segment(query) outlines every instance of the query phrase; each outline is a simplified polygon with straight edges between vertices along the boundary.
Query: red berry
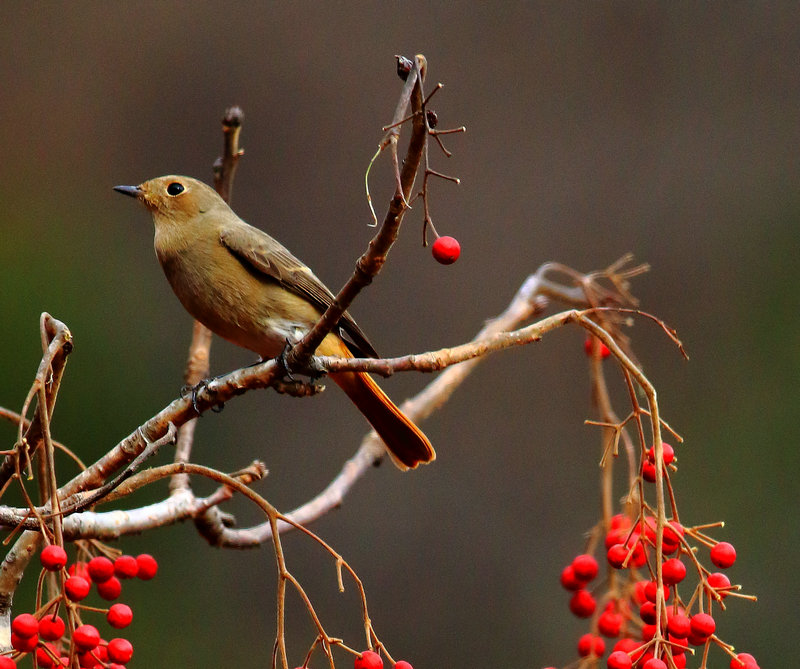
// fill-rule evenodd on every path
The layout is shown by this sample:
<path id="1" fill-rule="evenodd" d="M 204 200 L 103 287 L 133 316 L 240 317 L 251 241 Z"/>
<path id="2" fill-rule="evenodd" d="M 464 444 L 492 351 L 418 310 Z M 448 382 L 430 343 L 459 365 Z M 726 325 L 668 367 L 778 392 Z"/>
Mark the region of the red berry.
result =
<path id="1" fill-rule="evenodd" d="M 54 649 L 49 644 L 48 646 L 49 652 L 42 646 L 37 647 L 36 652 L 36 656 L 38 667 L 46 669 L 55 666 L 55 661 L 53 657 L 55 653 Z M 0 665 L 1 667 L 6 665 Z"/>
<path id="2" fill-rule="evenodd" d="M 669 465 L 674 459 L 674 451 L 673 447 L 665 442 L 662 442 L 663 452 L 663 461 L 665 465 Z M 651 462 L 655 462 L 655 444 L 648 451 L 648 457 Z"/>
<path id="3" fill-rule="evenodd" d="M 586 582 L 578 578 L 575 572 L 573 565 L 567 565 L 562 571 L 560 577 L 560 582 L 563 587 L 568 590 L 573 591 L 583 588 L 586 584 Z"/>
<path id="4" fill-rule="evenodd" d="M 120 596 L 122 588 L 120 580 L 116 577 L 112 577 L 104 582 L 97 584 L 97 590 L 99 595 L 105 600 L 112 601 Z"/>
<path id="5" fill-rule="evenodd" d="M 66 628 L 64 620 L 58 616 L 53 616 L 48 614 L 41 618 L 39 622 L 39 634 L 41 638 L 50 641 L 54 641 L 63 637 Z"/>
<path id="6" fill-rule="evenodd" d="M 6 656 L 0 656 L 0 669 L 16 669 L 17 665 L 10 657 Z"/>
<path id="7" fill-rule="evenodd" d="M 104 556 L 95 556 L 88 562 L 87 569 L 89 576 L 94 583 L 101 583 L 106 581 L 114 575 L 115 571 L 113 562 L 108 558 Z"/>
<path id="8" fill-rule="evenodd" d="M 39 623 L 35 616 L 29 613 L 18 614 L 13 620 L 11 627 L 12 632 L 23 638 L 29 638 L 37 635 L 39 630 Z"/>
<path id="9" fill-rule="evenodd" d="M 138 568 L 137 577 L 142 580 L 150 580 L 155 576 L 158 570 L 158 564 L 155 558 L 149 554 L 141 554 L 136 557 Z"/>
<path id="10" fill-rule="evenodd" d="M 623 622 L 623 616 L 620 614 L 613 611 L 605 611 L 598 617 L 598 631 L 605 636 L 608 637 L 614 638 L 619 636 Z"/>
<path id="11" fill-rule="evenodd" d="M 432 246 L 432 253 L 434 258 L 441 264 L 448 265 L 457 261 L 460 255 L 460 244 L 455 238 L 448 236 L 443 236 L 436 239 Z"/>
<path id="12" fill-rule="evenodd" d="M 746 653 L 739 653 L 736 657 L 731 659 L 730 665 L 730 669 L 759 669 L 759 666 L 753 655 Z"/>
<path id="13" fill-rule="evenodd" d="M 647 601 L 655 603 L 657 594 L 657 583 L 654 581 L 645 581 L 644 594 Z M 663 591 L 664 601 L 668 601 L 670 596 L 670 591 L 668 586 L 664 584 Z"/>
<path id="14" fill-rule="evenodd" d="M 403 660 L 397 661 L 394 666 L 394 669 L 413 669 L 412 665 L 409 662 Z"/>
<path id="15" fill-rule="evenodd" d="M 668 617 L 668 632 L 676 637 L 684 639 L 689 635 L 691 629 L 690 626 L 690 620 L 685 614 L 677 613 Z"/>
<path id="16" fill-rule="evenodd" d="M 591 593 L 584 589 L 576 591 L 570 600 L 569 607 L 573 614 L 580 618 L 586 618 L 590 616 L 594 613 L 596 606 L 596 602 Z"/>
<path id="17" fill-rule="evenodd" d="M 69 576 L 80 576 L 89 580 L 89 576 L 88 572 L 87 563 L 83 562 L 77 562 L 72 564 L 67 568 L 67 572 Z"/>
<path id="18" fill-rule="evenodd" d="M 117 577 L 123 579 L 128 579 L 136 577 L 138 570 L 138 564 L 135 557 L 128 555 L 120 555 L 114 562 L 114 572 Z"/>
<path id="19" fill-rule="evenodd" d="M 607 665 L 608 669 L 630 669 L 632 666 L 632 659 L 625 651 L 617 650 L 612 652 L 607 661 Z"/>
<path id="20" fill-rule="evenodd" d="M 72 638 L 73 642 L 80 650 L 85 651 L 94 649 L 100 643 L 100 634 L 95 626 L 87 624 L 83 624 L 76 628 L 73 633 Z"/>
<path id="21" fill-rule="evenodd" d="M 685 578 L 687 572 L 686 567 L 679 558 L 672 558 L 665 561 L 662 566 L 662 576 L 665 584 L 672 585 L 679 583 Z"/>
<path id="22" fill-rule="evenodd" d="M 656 658 L 652 658 L 645 662 L 642 669 L 667 669 L 666 663 L 660 659 Z"/>
<path id="23" fill-rule="evenodd" d="M 715 632 L 715 621 L 711 615 L 704 613 L 697 613 L 690 618 L 690 626 L 691 632 L 697 637 L 706 638 Z"/>
<path id="24" fill-rule="evenodd" d="M 34 650 L 38 643 L 38 636 L 22 637 L 12 632 L 11 635 L 11 646 L 16 650 L 23 652 L 30 652 Z"/>
<path id="25" fill-rule="evenodd" d="M 731 585 L 730 580 L 724 573 L 716 572 L 708 575 L 707 581 L 709 585 L 717 590 L 720 597 L 724 599 L 727 595 Z"/>
<path id="26" fill-rule="evenodd" d="M 629 552 L 629 548 L 623 543 L 617 543 L 610 547 L 607 552 L 607 560 L 611 566 L 617 569 L 622 569 Z"/>
<path id="27" fill-rule="evenodd" d="M 597 561 L 592 555 L 586 554 L 576 556 L 573 560 L 572 566 L 575 573 L 578 578 L 587 582 L 592 580 L 597 576 L 599 569 Z"/>
<path id="28" fill-rule="evenodd" d="M 720 542 L 713 547 L 710 552 L 710 560 L 718 567 L 723 568 L 727 568 L 733 565 L 736 559 L 736 551 L 733 545 L 727 542 Z"/>
<path id="29" fill-rule="evenodd" d="M 81 601 L 90 593 L 90 583 L 86 578 L 79 576 L 74 576 L 66 579 L 64 586 L 65 592 L 68 598 L 73 601 Z"/>
<path id="30" fill-rule="evenodd" d="M 57 571 L 63 568 L 67 562 L 67 554 L 63 547 L 56 545 L 48 545 L 42 550 L 40 558 L 42 565 L 46 570 L 53 571 Z"/>
<path id="31" fill-rule="evenodd" d="M 581 657 L 587 657 L 593 654 L 593 655 L 599 657 L 603 655 L 605 651 L 605 643 L 603 639 L 597 636 L 588 633 L 581 636 L 577 645 L 578 652 Z"/>
<path id="32" fill-rule="evenodd" d="M 109 624 L 113 627 L 119 629 L 126 627 L 131 623 L 133 616 L 132 610 L 128 605 L 121 603 L 116 603 L 111 606 L 106 616 Z"/>
<path id="33" fill-rule="evenodd" d="M 121 664 L 127 664 L 133 656 L 133 647 L 130 641 L 124 638 L 114 638 L 109 641 L 107 645 L 108 658 L 113 662 L 117 662 Z"/>
<path id="34" fill-rule="evenodd" d="M 610 351 L 606 344 L 592 335 L 588 335 L 584 342 L 584 350 L 587 356 L 593 356 L 596 347 L 598 350 L 598 354 L 601 359 L 604 359 L 610 356 Z"/>
<path id="35" fill-rule="evenodd" d="M 383 665 L 383 661 L 379 654 L 370 650 L 366 650 L 361 653 L 361 655 L 356 657 L 354 661 L 354 669 L 382 669 Z"/>
<path id="36" fill-rule="evenodd" d="M 642 463 L 642 476 L 646 481 L 651 482 L 655 482 L 656 478 L 656 469 L 655 464 L 648 461 Z"/>
<path id="37" fill-rule="evenodd" d="M 655 624 L 646 624 L 642 626 L 641 633 L 642 640 L 645 642 L 649 642 L 650 640 L 654 638 L 657 629 Z"/>
<path id="38" fill-rule="evenodd" d="M 78 654 L 78 658 L 79 666 L 83 668 L 91 669 L 95 667 L 100 667 L 102 662 L 96 657 L 96 653 L 92 650 L 88 650 Z"/>
<path id="39" fill-rule="evenodd" d="M 641 605 L 639 610 L 639 614 L 643 621 L 647 624 L 655 624 L 657 616 L 656 613 L 656 604 L 650 601 L 646 601 Z"/>

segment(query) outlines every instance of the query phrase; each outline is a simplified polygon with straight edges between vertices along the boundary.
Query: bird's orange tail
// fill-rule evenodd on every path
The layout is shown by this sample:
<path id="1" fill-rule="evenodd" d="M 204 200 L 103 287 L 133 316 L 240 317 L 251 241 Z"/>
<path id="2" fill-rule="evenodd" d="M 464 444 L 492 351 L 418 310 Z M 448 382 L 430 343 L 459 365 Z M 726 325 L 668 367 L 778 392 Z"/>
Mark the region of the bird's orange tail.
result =
<path id="1" fill-rule="evenodd" d="M 435 452 L 430 442 L 424 434 L 388 397 L 373 379 L 367 373 L 343 372 L 330 374 L 330 378 L 339 385 L 367 419 L 379 436 L 383 440 L 394 463 L 403 471 L 433 461 L 436 457 Z"/>

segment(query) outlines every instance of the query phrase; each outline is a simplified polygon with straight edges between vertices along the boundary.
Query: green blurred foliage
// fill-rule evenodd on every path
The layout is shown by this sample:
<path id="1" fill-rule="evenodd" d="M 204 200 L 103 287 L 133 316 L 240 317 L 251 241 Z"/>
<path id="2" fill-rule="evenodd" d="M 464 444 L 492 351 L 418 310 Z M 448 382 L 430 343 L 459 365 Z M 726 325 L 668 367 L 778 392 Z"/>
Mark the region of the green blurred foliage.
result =
<path id="1" fill-rule="evenodd" d="M 675 484 L 685 523 L 727 519 L 720 536 L 738 545 L 740 557 L 731 577 L 759 596 L 758 604 L 731 602 L 719 634 L 773 667 L 790 655 L 795 620 L 797 509 L 798 294 L 796 277 L 800 127 L 800 14 L 795 3 L 423 3 L 115 3 L 34 4 L 11 1 L 0 6 L 0 204 L 0 405 L 19 409 L 39 361 L 38 317 L 45 309 L 68 324 L 76 338 L 55 416 L 54 435 L 91 460 L 175 397 L 179 389 L 191 324 L 171 294 L 153 257 L 148 217 L 110 187 L 176 171 L 207 179 L 221 143 L 218 120 L 231 103 L 245 107 L 245 153 L 233 201 L 242 217 L 278 236 L 334 288 L 343 282 L 370 235 L 362 177 L 399 92 L 392 55 L 424 52 L 430 61 L 430 80 L 447 84 L 434 100 L 442 127 L 466 124 L 469 133 L 446 140 L 455 155 L 449 160 L 432 150 L 434 166 L 463 178 L 461 187 L 436 183 L 432 201 L 437 230 L 462 242 L 462 259 L 445 270 L 419 248 L 420 208 L 416 206 L 382 276 L 353 309 L 379 350 L 390 355 L 460 343 L 503 308 L 527 274 L 549 259 L 585 270 L 600 268 L 630 250 L 654 269 L 633 284 L 644 308 L 677 327 L 692 359 L 686 364 L 655 327 L 638 320 L 631 332 L 646 370 L 659 389 L 665 418 L 686 437 Z M 597 435 L 581 424 L 591 413 L 579 333 L 562 331 L 529 348 L 492 357 L 426 427 L 440 454 L 436 465 L 402 477 L 386 466 L 357 486 L 342 508 L 314 527 L 349 559 L 366 584 L 376 628 L 395 656 L 418 665 L 566 664 L 583 625 L 570 617 L 556 578 L 597 516 Z M 127 590 L 135 611 L 136 666 L 264 666 L 270 655 L 274 623 L 274 567 L 270 549 L 233 553 L 209 548 L 187 524 L 119 542 L 126 551 L 155 553 L 163 566 L 157 581 Z M 196 460 L 231 471 L 262 457 L 272 473 L 259 489 L 281 508 L 291 508 L 321 489 L 355 447 L 365 426 L 343 397 L 333 392 L 302 402 L 260 392 L 200 421 Z M 335 634 L 360 640 L 355 589 L 337 594 L 334 567 L 306 538 L 287 537 L 287 554 Z M 299 665 L 311 631 L 295 598 L 289 638 Z M 253 360 L 248 354 L 216 342 L 212 366 L 216 374 Z M 403 374 L 384 383 L 398 400 L 420 388 L 427 379 Z M 392 191 L 386 160 L 373 176 L 373 198 L 379 206 Z M 233 505 L 244 524 L 256 518 L 242 503 Z M 165 493 L 166 483 L 134 501 L 141 504 Z M 4 446 L 13 444 L 14 428 L 0 425 Z"/>

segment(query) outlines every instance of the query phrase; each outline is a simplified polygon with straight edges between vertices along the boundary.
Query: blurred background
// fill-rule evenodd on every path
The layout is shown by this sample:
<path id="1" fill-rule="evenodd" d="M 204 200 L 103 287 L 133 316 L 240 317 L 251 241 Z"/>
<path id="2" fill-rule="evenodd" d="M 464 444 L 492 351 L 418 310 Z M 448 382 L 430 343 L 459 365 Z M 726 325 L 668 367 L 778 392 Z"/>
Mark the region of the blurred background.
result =
<path id="1" fill-rule="evenodd" d="M 674 483 L 684 523 L 727 522 L 716 534 L 740 550 L 730 577 L 760 601 L 732 601 L 718 623 L 718 634 L 770 667 L 783 666 L 794 649 L 797 604 L 798 380 L 800 365 L 797 274 L 800 160 L 800 13 L 796 3 L 405 3 L 3 3 L 0 13 L 0 203 L 0 405 L 19 410 L 40 361 L 38 314 L 46 310 L 69 325 L 75 341 L 54 419 L 55 436 L 91 461 L 178 395 L 192 323 L 172 294 L 153 255 L 150 216 L 110 188 L 173 172 L 211 180 L 211 164 L 222 148 L 219 119 L 229 104 L 244 107 L 243 158 L 234 189 L 234 207 L 243 218 L 280 238 L 335 291 L 345 281 L 372 234 L 362 179 L 401 90 L 393 55 L 423 53 L 429 58 L 429 85 L 445 83 L 432 104 L 443 128 L 466 124 L 468 133 L 446 138 L 450 160 L 431 147 L 434 168 L 461 177 L 461 186 L 435 182 L 430 204 L 437 229 L 462 241 L 462 259 L 451 267 L 439 266 L 421 246 L 421 206 L 410 212 L 385 270 L 351 311 L 383 355 L 398 355 L 462 343 L 504 308 L 527 275 L 550 259 L 587 271 L 604 267 L 628 251 L 653 267 L 632 286 L 643 307 L 675 326 L 692 359 L 686 363 L 656 327 L 640 319 L 628 333 L 659 394 L 664 416 L 685 438 Z M 406 475 L 382 466 L 358 484 L 341 508 L 312 526 L 350 561 L 365 583 L 377 632 L 395 657 L 417 666 L 566 665 L 586 624 L 571 617 L 557 578 L 598 516 L 599 434 L 582 423 L 592 415 L 582 333 L 576 328 L 551 333 L 539 344 L 493 356 L 424 427 L 438 450 L 437 463 Z M 162 562 L 157 581 L 126 585 L 125 599 L 134 606 L 135 666 L 268 666 L 274 635 L 275 568 L 271 548 L 240 552 L 210 548 L 187 523 L 118 542 L 126 552 L 153 552 Z M 199 421 L 195 459 L 231 472 L 260 457 L 271 471 L 258 490 L 286 511 L 317 493 L 358 445 L 366 423 L 336 390 L 303 402 L 268 392 L 251 393 Z M 288 536 L 288 563 L 307 588 L 330 632 L 362 646 L 355 587 L 338 595 L 334 565 L 307 537 Z M 289 645 L 298 666 L 314 634 L 297 597 L 290 597 Z M 252 355 L 216 339 L 212 351 L 213 374 L 252 362 Z M 430 377 L 401 374 L 382 383 L 397 402 L 421 389 Z M 388 159 L 370 177 L 378 210 L 393 193 Z M 165 495 L 166 482 L 130 501 L 137 506 Z M 233 503 L 241 525 L 259 521 L 252 508 Z M 19 594 L 20 607 L 31 601 L 35 578 L 30 573 Z M 3 449 L 14 445 L 15 428 L 0 424 Z M 728 666 L 719 652 L 710 666 Z"/>

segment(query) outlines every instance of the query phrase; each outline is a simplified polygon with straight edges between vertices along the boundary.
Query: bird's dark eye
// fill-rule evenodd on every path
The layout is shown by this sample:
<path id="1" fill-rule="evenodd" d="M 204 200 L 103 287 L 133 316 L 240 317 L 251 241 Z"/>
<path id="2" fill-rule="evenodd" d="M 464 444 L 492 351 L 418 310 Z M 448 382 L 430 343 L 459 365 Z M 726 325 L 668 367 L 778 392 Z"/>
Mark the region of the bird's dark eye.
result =
<path id="1" fill-rule="evenodd" d="M 171 182 L 167 187 L 167 193 L 171 196 L 177 196 L 185 190 L 183 185 L 178 182 Z"/>

